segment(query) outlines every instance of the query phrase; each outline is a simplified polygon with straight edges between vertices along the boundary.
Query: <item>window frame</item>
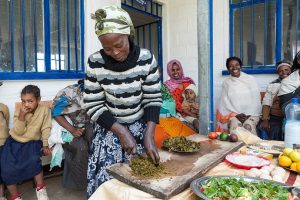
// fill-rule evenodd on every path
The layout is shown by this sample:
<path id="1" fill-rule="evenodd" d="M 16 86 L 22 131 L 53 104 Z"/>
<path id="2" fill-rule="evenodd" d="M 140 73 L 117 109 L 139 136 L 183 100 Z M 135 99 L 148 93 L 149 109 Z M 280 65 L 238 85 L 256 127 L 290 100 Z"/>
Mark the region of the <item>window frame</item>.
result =
<path id="1" fill-rule="evenodd" d="M 283 5 L 282 0 L 245 0 L 238 3 L 231 3 L 232 0 L 229 0 L 229 6 L 230 10 L 229 17 L 229 52 L 230 56 L 234 56 L 234 34 L 233 36 L 234 30 L 234 19 L 233 15 L 235 10 L 238 9 L 245 7 L 251 7 L 258 4 L 264 4 L 268 2 L 275 2 L 275 38 L 275 62 L 274 64 L 270 65 L 259 65 L 251 66 L 247 65 L 247 68 L 244 68 L 243 71 L 250 74 L 273 74 L 277 73 L 275 67 L 275 63 L 279 61 L 282 60 L 282 45 L 281 47 L 282 41 L 282 13 Z M 225 70 L 221 72 L 224 76 L 230 74 Z M 254 31 L 253 24 L 253 19 L 252 21 L 252 31 L 251 29 L 252 35 Z M 240 51 L 243 51 L 243 46 L 241 46 Z M 266 48 L 264 46 L 264 52 L 266 52 Z M 252 11 L 252 18 L 254 14 Z M 266 25 L 266 23 L 264 23 L 264 28 Z M 265 31 L 263 35 L 266 35 Z M 239 41 L 242 41 L 241 37 Z"/>
<path id="2" fill-rule="evenodd" d="M 11 33 L 10 37 L 11 49 L 11 57 L 13 58 L 11 64 L 11 72 L 0 72 L 0 80 L 26 80 L 49 79 L 76 79 L 83 78 L 85 74 L 84 48 L 84 0 L 76 0 L 76 5 L 80 5 L 80 11 L 77 10 L 79 13 L 79 21 L 75 21 L 75 23 L 79 23 L 80 35 L 75 30 L 75 38 L 80 39 L 80 52 L 78 55 L 81 59 L 76 58 L 77 65 L 75 70 L 71 70 L 69 65 L 67 70 L 60 70 L 62 69 L 55 70 L 51 69 L 51 51 L 50 14 L 50 0 L 43 0 L 43 19 L 44 27 L 43 31 L 44 37 L 43 36 L 44 52 L 44 56 L 45 72 L 37 72 L 37 51 L 35 54 L 36 72 L 26 72 L 26 64 L 22 67 L 24 71 L 20 72 L 14 72 L 14 29 L 13 31 L 14 23 L 14 17 L 13 4 L 15 0 L 10 0 L 10 9 L 9 13 L 10 17 L 10 29 Z M 24 5 L 22 0 L 22 11 L 21 15 L 24 16 Z M 36 13 L 34 10 L 34 23 L 36 23 Z M 60 39 L 58 42 L 59 50 L 60 53 Z M 58 23 L 60 26 L 60 17 L 58 17 Z M 75 6 L 75 13 L 77 9 L 79 9 L 78 6 Z M 34 0 L 34 8 L 35 6 L 37 0 Z M 70 22 L 67 23 L 68 28 L 69 30 Z M 57 0 L 59 6 L 61 0 Z M 26 52 L 23 44 L 22 49 Z M 24 44 L 26 39 L 22 39 Z M 77 45 L 77 42 L 75 42 L 75 49 Z M 37 42 L 35 37 L 35 46 Z M 67 3 L 70 3 L 69 0 L 67 0 Z M 68 46 L 70 43 L 68 40 Z M 72 31 L 71 29 L 67 32 Z M 70 53 L 70 50 L 67 51 Z M 77 54 L 74 55 L 77 57 Z"/>

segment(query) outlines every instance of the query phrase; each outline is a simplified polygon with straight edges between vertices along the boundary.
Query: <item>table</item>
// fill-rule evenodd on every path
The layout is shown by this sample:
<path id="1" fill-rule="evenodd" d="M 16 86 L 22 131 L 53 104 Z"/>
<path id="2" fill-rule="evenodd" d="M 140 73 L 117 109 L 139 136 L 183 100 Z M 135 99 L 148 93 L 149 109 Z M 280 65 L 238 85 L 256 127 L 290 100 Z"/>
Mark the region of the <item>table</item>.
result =
<path id="1" fill-rule="evenodd" d="M 150 200 L 160 200 L 152 195 L 137 189 L 119 181 L 114 179 L 108 181 L 101 185 L 89 199 L 90 200 L 137 200 L 145 199 Z M 240 169 L 236 168 L 229 164 L 224 162 L 222 162 L 207 172 L 204 176 L 221 175 L 238 175 L 243 176 L 245 170 Z M 290 172 L 286 171 L 283 179 L 286 184 L 291 185 L 300 186 L 300 176 Z M 187 187 L 187 189 L 177 195 L 172 197 L 170 200 L 195 200 L 196 198 L 191 189 Z M 277 157 L 272 159 L 271 163 L 277 165 Z"/>

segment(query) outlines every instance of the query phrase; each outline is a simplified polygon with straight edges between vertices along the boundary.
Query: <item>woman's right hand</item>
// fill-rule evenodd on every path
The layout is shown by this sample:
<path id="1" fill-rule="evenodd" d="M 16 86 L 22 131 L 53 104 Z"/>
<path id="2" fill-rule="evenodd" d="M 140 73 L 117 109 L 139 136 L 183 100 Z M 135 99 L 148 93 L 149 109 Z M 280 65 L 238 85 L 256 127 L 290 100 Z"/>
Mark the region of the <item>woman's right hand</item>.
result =
<path id="1" fill-rule="evenodd" d="M 117 135 L 119 137 L 121 145 L 125 152 L 130 155 L 131 154 L 133 155 L 137 153 L 137 147 L 136 142 L 134 138 L 131 134 L 127 128 L 120 124 L 116 122 L 115 122 L 111 128 L 111 131 Z"/>
<path id="2" fill-rule="evenodd" d="M 243 113 L 239 114 L 238 113 L 235 117 L 242 123 L 244 123 L 248 118 L 248 116 Z"/>

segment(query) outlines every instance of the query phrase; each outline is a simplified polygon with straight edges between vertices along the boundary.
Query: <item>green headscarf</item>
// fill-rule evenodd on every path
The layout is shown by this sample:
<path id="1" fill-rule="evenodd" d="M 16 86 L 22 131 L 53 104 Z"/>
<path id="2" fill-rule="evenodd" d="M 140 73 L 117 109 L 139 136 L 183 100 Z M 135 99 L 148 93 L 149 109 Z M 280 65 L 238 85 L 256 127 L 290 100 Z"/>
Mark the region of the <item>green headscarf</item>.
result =
<path id="1" fill-rule="evenodd" d="M 101 9 L 99 9 L 93 14 L 91 14 L 91 18 L 95 20 L 96 20 L 95 28 L 95 32 L 98 37 L 109 33 L 118 33 L 133 36 L 134 34 L 134 28 L 130 17 L 128 13 L 120 7 L 114 5 L 112 6 L 108 6 Z"/>

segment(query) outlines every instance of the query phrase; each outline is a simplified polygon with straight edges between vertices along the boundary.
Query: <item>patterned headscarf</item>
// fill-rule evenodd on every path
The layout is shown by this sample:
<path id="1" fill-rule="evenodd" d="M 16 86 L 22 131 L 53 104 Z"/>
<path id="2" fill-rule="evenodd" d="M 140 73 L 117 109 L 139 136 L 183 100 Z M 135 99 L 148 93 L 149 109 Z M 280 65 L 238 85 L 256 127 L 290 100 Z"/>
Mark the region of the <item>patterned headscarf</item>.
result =
<path id="1" fill-rule="evenodd" d="M 108 6 L 101 9 L 99 9 L 93 14 L 91 14 L 91 18 L 95 20 L 96 20 L 95 28 L 95 32 L 98 37 L 109 33 L 118 33 L 133 36 L 134 34 L 134 29 L 133 24 L 129 15 L 126 11 L 121 8 L 117 6 L 113 5 L 114 6 Z"/>
<path id="2" fill-rule="evenodd" d="M 184 74 L 182 66 L 179 60 L 175 59 L 174 59 L 170 61 L 169 62 L 167 65 L 167 72 L 170 78 L 170 80 L 167 80 L 165 83 L 165 84 L 170 91 L 171 92 L 172 92 L 177 88 L 178 84 L 180 84 L 184 82 L 189 82 L 193 84 L 195 84 L 193 80 L 191 78 L 187 77 L 184 76 Z M 177 79 L 176 80 L 172 74 L 172 68 L 174 64 L 176 64 L 178 65 L 180 70 L 179 74 L 179 78 Z"/>

